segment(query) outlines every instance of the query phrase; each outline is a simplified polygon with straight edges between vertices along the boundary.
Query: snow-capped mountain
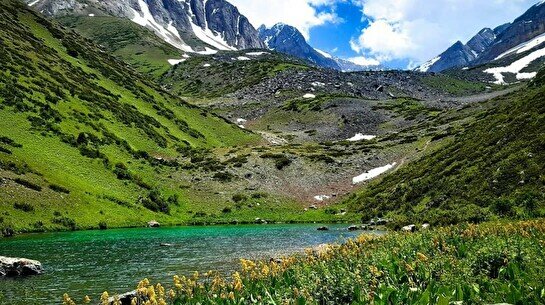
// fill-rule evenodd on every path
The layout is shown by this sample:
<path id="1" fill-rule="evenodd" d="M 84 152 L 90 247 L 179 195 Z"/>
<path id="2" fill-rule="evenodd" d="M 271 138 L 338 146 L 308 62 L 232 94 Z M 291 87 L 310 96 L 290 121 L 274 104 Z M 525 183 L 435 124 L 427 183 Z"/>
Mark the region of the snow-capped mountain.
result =
<path id="1" fill-rule="evenodd" d="M 335 69 L 339 69 L 337 63 L 331 58 L 325 56 L 309 45 L 304 37 L 295 27 L 280 23 L 270 28 L 262 26 L 258 29 L 259 35 L 261 39 L 269 49 L 282 53 L 288 54 L 298 58 L 304 59 L 322 67 Z"/>
<path id="2" fill-rule="evenodd" d="M 236 7 L 224 0 L 111 0 L 107 1 L 97 0 L 25 0 L 29 5 L 46 15 L 55 17 L 66 16 L 97 16 L 106 15 L 127 18 L 152 30 L 159 36 L 172 45 L 186 52 L 213 53 L 219 50 L 234 50 L 252 48 L 261 48 L 266 47 L 259 38 L 258 33 L 245 16 L 241 15 Z"/>
<path id="3" fill-rule="evenodd" d="M 309 61 L 320 67 L 329 68 L 344 71 L 358 71 L 369 70 L 373 67 L 359 65 L 355 63 L 335 57 L 323 51 L 316 49 L 309 45 L 304 37 L 297 28 L 281 23 L 279 23 L 270 28 L 263 25 L 258 29 L 260 38 L 269 49 Z"/>
<path id="4" fill-rule="evenodd" d="M 457 67 L 465 67 L 469 65 L 481 56 L 495 41 L 497 37 L 507 27 L 504 25 L 494 29 L 486 28 L 482 30 L 465 44 L 460 41 L 458 41 L 443 53 L 420 66 L 415 70 L 422 72 L 439 72 Z"/>
<path id="5" fill-rule="evenodd" d="M 545 47 L 543 35 L 545 34 L 545 2 L 542 1 L 532 7 L 521 16 L 511 23 L 504 24 L 494 29 L 484 28 L 465 45 L 458 41 L 445 52 L 415 69 L 422 72 L 439 72 L 453 68 L 460 68 L 492 63 L 500 59 L 510 57 L 512 62 L 518 61 L 520 56 L 510 56 L 511 55 L 519 54 L 532 49 L 538 50 Z M 521 70 L 536 60 L 541 58 L 540 53 L 534 53 L 532 60 L 519 70 Z M 511 62 L 503 60 L 502 65 L 510 64 Z"/>

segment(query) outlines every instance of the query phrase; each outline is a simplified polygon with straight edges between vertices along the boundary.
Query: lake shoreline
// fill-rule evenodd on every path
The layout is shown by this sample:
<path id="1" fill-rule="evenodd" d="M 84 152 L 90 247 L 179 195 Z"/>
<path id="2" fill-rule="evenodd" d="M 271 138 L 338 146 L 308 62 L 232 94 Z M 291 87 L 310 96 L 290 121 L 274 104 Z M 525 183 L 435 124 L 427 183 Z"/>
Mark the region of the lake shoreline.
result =
<path id="1" fill-rule="evenodd" d="M 240 259 L 260 259 L 267 260 L 292 255 L 323 244 L 339 244 L 364 232 L 349 231 L 347 224 L 308 224 L 233 225 L 200 227 L 194 226 L 176 227 L 120 229 L 34 234 L 22 235 L 0 241 L 0 253 L 8 257 L 26 257 L 42 262 L 45 272 L 39 276 L 15 280 L 5 279 L 0 286 L 0 294 L 4 295 L 4 301 L 22 301 L 9 303 L 15 305 L 56 305 L 60 297 L 67 292 L 80 301 L 87 294 L 95 298 L 106 290 L 116 294 L 133 290 L 139 281 L 145 278 L 171 284 L 173 275 L 190 276 L 196 271 L 202 274 L 214 269 L 226 276 L 240 269 Z M 317 226 L 329 226 L 329 231 L 318 231 Z M 24 303 L 20 298 L 21 294 L 27 296 Z"/>
<path id="2" fill-rule="evenodd" d="M 166 225 L 161 224 L 159 228 L 202 227 L 236 226 L 249 225 L 258 225 L 262 226 L 279 225 L 315 224 L 330 225 L 344 224 L 348 225 L 355 224 L 361 225 L 357 221 L 341 220 L 335 221 L 317 220 L 315 221 L 295 221 L 277 222 L 257 223 L 249 221 L 243 221 L 235 223 L 227 222 L 224 223 L 220 222 L 196 224 L 197 223 L 186 223 L 172 224 L 170 223 Z M 67 229 L 51 230 L 31 230 L 19 232 L 15 232 L 12 236 L 2 236 L 0 233 L 0 240 L 7 239 L 18 236 L 47 233 L 60 233 L 69 232 L 92 231 L 106 231 L 122 229 L 130 229 L 149 228 L 150 230 L 159 229 L 150 227 L 146 224 L 140 226 L 135 225 L 114 227 L 110 227 L 103 229 L 95 227 L 83 228 L 78 228 L 74 230 Z M 386 230 L 386 227 L 380 227 L 379 230 Z"/>

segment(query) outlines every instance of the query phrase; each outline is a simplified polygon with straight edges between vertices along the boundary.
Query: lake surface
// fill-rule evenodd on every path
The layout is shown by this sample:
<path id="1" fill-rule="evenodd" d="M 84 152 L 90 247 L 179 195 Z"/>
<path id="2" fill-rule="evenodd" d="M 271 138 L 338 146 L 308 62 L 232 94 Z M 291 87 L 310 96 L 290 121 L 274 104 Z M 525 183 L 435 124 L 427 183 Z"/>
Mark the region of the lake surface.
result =
<path id="1" fill-rule="evenodd" d="M 41 261 L 45 269 L 45 274 L 39 276 L 24 278 L 0 280 L 0 304 L 34 304 L 47 305 L 60 304 L 63 293 L 67 292 L 78 301 L 88 294 L 95 302 L 103 291 L 108 290 L 110 294 L 127 292 L 134 289 L 139 281 L 146 277 L 153 281 L 171 284 L 173 275 L 189 275 L 195 271 L 204 272 L 211 270 L 218 270 L 228 275 L 239 266 L 239 258 L 269 258 L 293 253 L 324 243 L 334 243 L 341 242 L 363 232 L 349 232 L 346 225 L 328 225 L 330 231 L 317 231 L 318 224 L 299 224 L 292 225 L 185 227 L 150 229 L 146 228 L 35 234 L 23 235 L 8 239 L 0 239 L 0 256 L 22 257 Z M 172 244 L 172 247 L 161 247 L 162 243 Z"/>

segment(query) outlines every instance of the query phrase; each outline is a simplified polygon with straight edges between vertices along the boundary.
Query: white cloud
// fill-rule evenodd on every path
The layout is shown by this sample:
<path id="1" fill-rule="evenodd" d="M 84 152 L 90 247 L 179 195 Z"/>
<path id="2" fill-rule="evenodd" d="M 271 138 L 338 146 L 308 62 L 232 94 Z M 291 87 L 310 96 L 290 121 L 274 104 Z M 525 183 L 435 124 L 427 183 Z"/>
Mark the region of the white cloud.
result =
<path id="1" fill-rule="evenodd" d="M 538 1 L 533 0 L 392 0 L 352 0 L 355 4 L 361 6 L 364 18 L 369 19 L 370 25 L 350 42 L 353 51 L 375 57 L 380 60 L 407 59 L 422 62 L 436 56 L 458 40 L 465 42 L 484 27 L 494 27 L 513 20 Z"/>
<path id="2" fill-rule="evenodd" d="M 368 58 L 363 56 L 357 56 L 359 57 L 354 57 L 347 59 L 350 61 L 356 64 L 363 66 L 376 66 L 380 65 L 380 62 L 377 60 L 372 58 Z"/>
<path id="3" fill-rule="evenodd" d="M 318 26 L 330 23 L 338 23 L 342 19 L 335 13 L 333 8 L 334 4 L 346 0 L 274 0 L 270 1 L 256 0 L 230 0 L 231 3 L 238 7 L 241 13 L 246 16 L 256 28 L 263 24 L 270 27 L 279 22 L 294 26 L 299 29 L 305 38 L 309 39 L 309 32 L 312 27 Z M 327 7 L 330 9 L 324 10 L 319 10 L 319 7 Z"/>

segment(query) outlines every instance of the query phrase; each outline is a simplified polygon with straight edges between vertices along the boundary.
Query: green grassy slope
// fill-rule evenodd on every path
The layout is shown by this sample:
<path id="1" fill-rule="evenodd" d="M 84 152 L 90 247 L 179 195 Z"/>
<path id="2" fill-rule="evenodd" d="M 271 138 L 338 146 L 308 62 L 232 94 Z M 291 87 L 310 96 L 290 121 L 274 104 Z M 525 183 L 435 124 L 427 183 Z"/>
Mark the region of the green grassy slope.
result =
<path id="1" fill-rule="evenodd" d="M 109 226 L 139 225 L 154 217 L 174 224 L 192 217 L 186 213 L 193 203 L 190 192 L 183 188 L 185 181 L 175 181 L 169 177 L 183 168 L 190 168 L 202 160 L 195 160 L 197 155 L 204 156 L 204 150 L 258 142 L 260 138 L 167 93 L 145 79 L 125 64 L 108 55 L 88 40 L 62 29 L 31 11 L 17 1 L 1 1 L 0 7 L 0 136 L 0 227 L 30 230 L 97 227 L 100 222 Z M 193 164 L 185 164 L 192 158 Z"/>
<path id="2" fill-rule="evenodd" d="M 171 67 L 167 60 L 170 59 L 178 59 L 182 58 L 183 52 L 165 42 L 149 30 L 127 19 L 105 16 L 85 17 L 64 17 L 57 20 L 62 24 L 76 31 L 83 36 L 106 48 L 108 53 L 119 57 L 124 61 L 131 64 L 135 69 L 142 73 L 148 74 L 155 78 L 159 77 Z"/>
<path id="3" fill-rule="evenodd" d="M 381 180 L 371 184 L 360 192 L 349 197 L 347 202 L 351 208 L 362 213 L 365 220 L 375 216 L 393 216 L 395 225 L 424 222 L 430 222 L 436 224 L 447 224 L 465 221 L 477 222 L 500 217 L 525 218 L 545 215 L 545 86 L 537 81 L 534 85 L 504 97 L 484 103 L 487 109 L 476 113 L 473 120 L 468 120 L 461 129 L 443 134 L 441 148 L 415 162 L 411 163 Z"/>

